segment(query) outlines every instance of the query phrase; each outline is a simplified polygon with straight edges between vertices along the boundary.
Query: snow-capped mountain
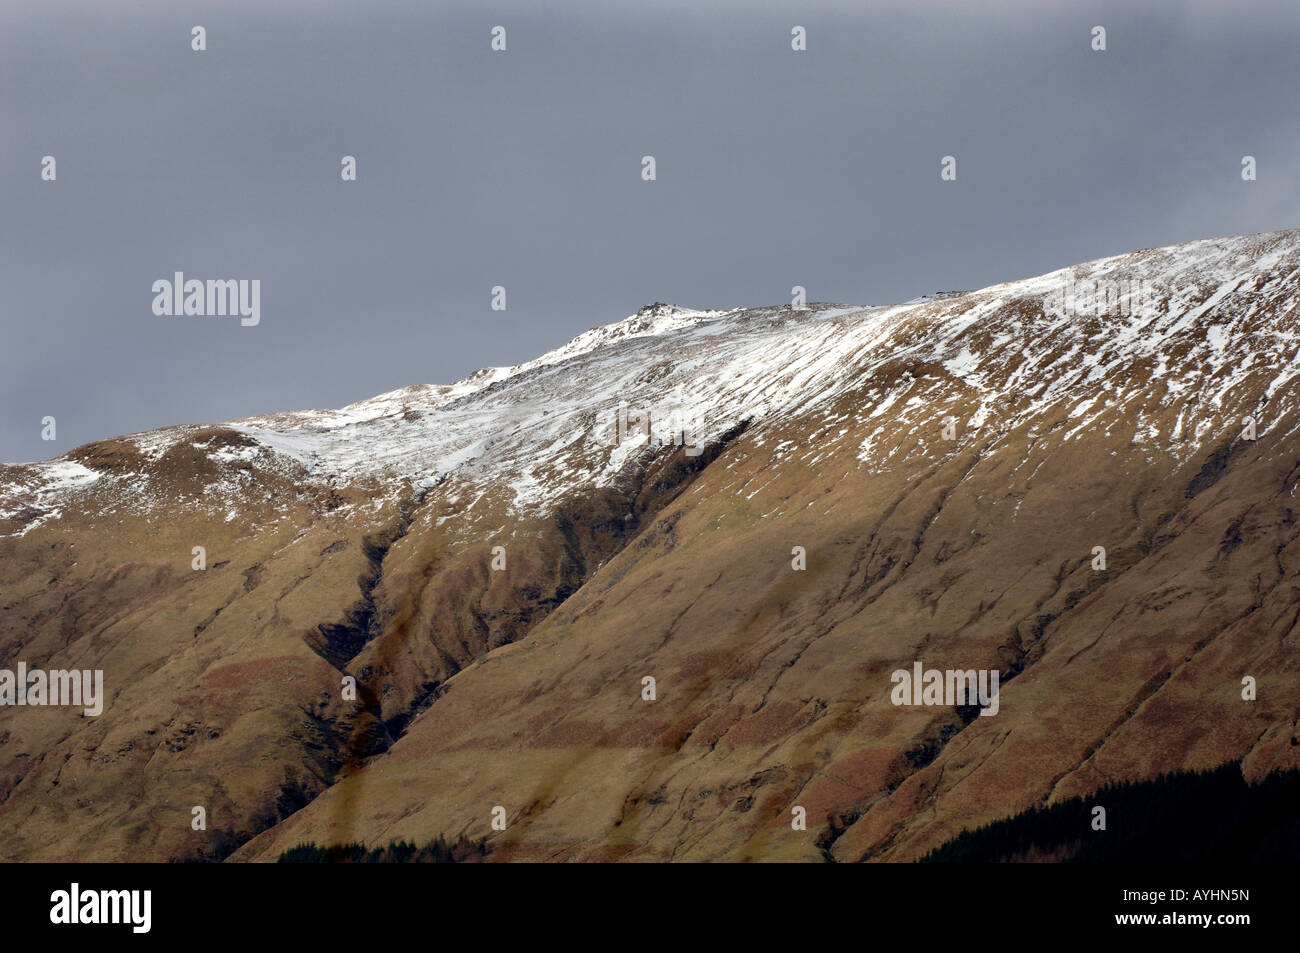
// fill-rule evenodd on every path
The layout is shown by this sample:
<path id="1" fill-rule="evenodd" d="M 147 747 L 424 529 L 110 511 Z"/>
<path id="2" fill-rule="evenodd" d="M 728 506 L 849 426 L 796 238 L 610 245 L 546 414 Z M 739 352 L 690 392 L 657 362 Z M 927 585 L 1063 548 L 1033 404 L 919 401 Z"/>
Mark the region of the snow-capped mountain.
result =
<path id="1" fill-rule="evenodd" d="M 811 461 L 870 421 L 857 455 L 868 470 L 904 466 L 933 452 L 937 429 L 929 426 L 940 408 L 952 407 L 963 434 L 1006 435 L 1068 402 L 1069 438 L 1100 426 L 1132 427 L 1134 439 L 1157 451 L 1186 458 L 1206 431 L 1230 417 L 1254 416 L 1262 433 L 1296 409 L 1297 341 L 1288 317 L 1297 302 L 1300 233 L 1292 231 L 1190 243 L 1120 255 L 968 293 L 948 292 L 886 307 L 809 306 L 699 311 L 658 304 L 585 334 L 538 358 L 513 367 L 485 368 L 449 386 L 416 384 L 341 408 L 273 414 L 230 422 L 228 428 L 250 439 L 240 447 L 202 441 L 210 428 L 175 427 L 123 439 L 139 451 L 140 467 L 105 474 L 85 466 L 76 451 L 49 463 L 9 469 L 0 490 L 0 519 L 16 520 L 11 532 L 26 532 L 94 489 L 116 484 L 145 508 L 155 501 L 139 489 L 160 457 L 181 441 L 191 441 L 229 476 L 208 487 L 198 503 L 221 508 L 241 499 L 251 472 L 268 467 L 326 484 L 383 485 L 393 494 L 422 491 L 448 480 L 467 493 L 509 484 L 516 511 L 541 511 L 578 490 L 607 485 L 645 445 L 706 444 L 743 421 L 751 425 L 758 446 L 788 418 L 830 407 L 848 392 L 864 397 L 851 408 L 824 414 L 826 430 L 812 447 L 782 449 Z M 1176 404 L 1181 410 L 1172 427 L 1162 427 L 1163 410 Z M 619 405 L 625 407 L 624 440 L 618 435 Z M 656 418 L 679 424 L 660 433 Z"/>
<path id="2" fill-rule="evenodd" d="M 941 292 L 893 306 L 691 310 L 656 304 L 516 367 L 487 368 L 455 384 L 410 386 L 339 409 L 289 412 L 102 440 L 46 462 L 0 467 L 0 647 L 30 666 L 104 671 L 103 714 L 0 706 L 0 854 L 10 858 L 271 859 L 296 843 L 487 837 L 493 857 L 600 859 L 913 859 L 978 824 L 1123 780 L 1238 761 L 1249 778 L 1298 763 L 1296 649 L 1300 554 L 1295 492 L 1300 480 L 1300 230 L 1144 249 L 970 292 Z M 891 702 L 891 673 L 914 666 L 999 673 L 998 713 Z M 195 803 L 213 819 L 205 832 L 189 827 Z M 488 826 L 493 806 L 510 816 L 505 833 Z M 806 809 L 807 831 L 791 830 L 792 807 Z"/>

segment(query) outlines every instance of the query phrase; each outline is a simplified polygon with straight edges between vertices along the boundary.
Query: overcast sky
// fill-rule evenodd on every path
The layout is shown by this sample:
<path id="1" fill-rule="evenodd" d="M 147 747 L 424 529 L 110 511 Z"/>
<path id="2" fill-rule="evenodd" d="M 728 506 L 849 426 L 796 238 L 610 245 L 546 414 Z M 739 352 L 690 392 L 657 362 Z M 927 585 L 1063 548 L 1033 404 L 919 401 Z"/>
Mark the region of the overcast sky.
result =
<path id="1" fill-rule="evenodd" d="M 212 422 L 268 411 L 337 406 L 413 383 L 450 383 L 483 366 L 516 364 L 658 299 L 696 308 L 789 303 L 791 286 L 805 285 L 810 300 L 877 305 L 940 290 L 975 288 L 1141 247 L 1299 226 L 1300 2 L 947 3 L 597 2 L 83 2 L 1 0 L 0 11 L 0 461 L 43 460 L 85 442 L 170 424 Z M 193 279 L 260 279 L 260 325 L 243 328 L 237 318 L 155 316 L 152 283 L 178 271 Z M 1241 181 L 1241 157 L 1256 156 L 1258 181 Z M 942 156 L 957 157 L 957 181 L 940 181 Z M 357 181 L 341 181 L 340 159 L 357 157 Z M 492 286 L 506 287 L 508 310 L 490 310 Z M 791 50 L 792 26 L 807 28 L 807 52 Z M 507 52 L 489 49 L 494 25 L 506 27 Z M 641 180 L 641 156 L 655 156 L 657 181 Z M 1090 50 L 1093 26 L 1106 27 L 1106 52 Z M 57 418 L 57 440 L 41 441 L 42 417 Z M 192 26 L 206 28 L 206 52 L 191 51 Z M 56 157 L 57 180 L 40 180 L 44 155 Z"/>

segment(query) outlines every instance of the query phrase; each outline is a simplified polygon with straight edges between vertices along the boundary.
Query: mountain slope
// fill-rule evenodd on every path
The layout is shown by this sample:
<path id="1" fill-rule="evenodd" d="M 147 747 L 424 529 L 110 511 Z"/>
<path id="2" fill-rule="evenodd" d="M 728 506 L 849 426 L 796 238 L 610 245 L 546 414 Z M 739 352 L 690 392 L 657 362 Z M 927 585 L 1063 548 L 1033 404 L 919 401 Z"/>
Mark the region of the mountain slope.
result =
<path id="1" fill-rule="evenodd" d="M 0 469 L 0 634 L 7 658 L 42 667 L 103 667 L 109 700 L 99 719 L 62 709 L 0 708 L 0 855 L 13 858 L 212 858 L 271 859 L 292 845 L 488 836 L 495 857 L 694 859 L 915 859 L 966 828 L 1122 780 L 1240 760 L 1252 776 L 1297 764 L 1296 527 L 1300 233 L 1291 231 L 1144 250 L 974 292 L 881 308 L 772 308 L 703 313 L 656 306 L 517 368 L 489 369 L 448 388 L 412 387 L 348 407 L 157 431 L 85 446 L 53 462 Z M 891 671 L 925 667 L 998 669 L 1003 680 L 999 714 L 890 704 Z M 620 412 L 631 430 L 648 414 L 654 439 L 617 441 Z M 360 701 L 341 698 L 342 675 L 358 679 Z M 808 831 L 791 830 L 792 806 L 807 808 Z M 209 569 L 191 570 L 192 547 L 206 547 Z M 1258 679 L 1258 700 L 1241 700 L 1244 675 Z M 208 830 L 191 829 L 193 806 L 207 807 Z M 488 828 L 496 805 L 510 818 L 505 833 Z M 643 677 L 656 678 L 656 700 L 642 700 Z M 805 548 L 807 569 L 792 569 L 792 548 Z"/>

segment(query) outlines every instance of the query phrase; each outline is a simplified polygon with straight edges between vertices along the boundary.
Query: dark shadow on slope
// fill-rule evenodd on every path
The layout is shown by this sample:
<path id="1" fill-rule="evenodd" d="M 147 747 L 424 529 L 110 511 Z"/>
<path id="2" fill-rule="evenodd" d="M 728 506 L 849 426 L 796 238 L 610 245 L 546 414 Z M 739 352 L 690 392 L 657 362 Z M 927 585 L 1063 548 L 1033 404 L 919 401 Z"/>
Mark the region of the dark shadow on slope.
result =
<path id="1" fill-rule="evenodd" d="M 347 612 L 342 623 L 320 623 L 315 634 L 306 639 L 308 645 L 332 666 L 341 671 L 378 633 L 374 592 L 382 577 L 384 559 L 394 543 L 405 536 L 414 518 L 414 510 L 421 500 L 414 500 L 401 506 L 399 518 L 378 532 L 364 538 L 362 542 L 363 553 L 367 562 L 367 569 L 357 580 L 361 597 Z"/>

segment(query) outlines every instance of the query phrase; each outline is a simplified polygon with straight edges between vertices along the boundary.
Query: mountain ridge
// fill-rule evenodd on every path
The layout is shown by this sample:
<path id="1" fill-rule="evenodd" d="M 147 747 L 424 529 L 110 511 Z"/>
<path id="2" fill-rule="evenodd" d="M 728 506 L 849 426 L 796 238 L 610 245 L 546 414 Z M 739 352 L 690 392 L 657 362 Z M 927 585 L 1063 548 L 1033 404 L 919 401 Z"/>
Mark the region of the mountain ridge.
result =
<path id="1" fill-rule="evenodd" d="M 452 385 L 414 385 L 351 404 L 337 411 L 298 411 L 242 418 L 224 424 L 166 428 L 120 438 L 152 460 L 191 432 L 225 427 L 251 438 L 253 446 L 238 450 L 222 449 L 213 454 L 218 463 L 243 461 L 263 448 L 282 458 L 281 465 L 303 464 L 314 477 L 319 466 L 327 477 L 353 479 L 383 476 L 417 480 L 426 469 L 436 471 L 435 479 L 460 468 L 505 435 L 496 418 L 506 418 L 513 429 L 538 427 L 553 441 L 561 432 L 541 419 L 548 393 L 529 395 L 540 411 L 529 416 L 527 402 L 508 399 L 528 378 L 577 366 L 580 373 L 599 373 L 598 359 L 621 346 L 646 346 L 646 362 L 672 359 L 671 345 L 696 346 L 721 326 L 738 338 L 750 338 L 779 321 L 775 337 L 794 328 L 853 315 L 870 316 L 895 328 L 911 311 L 939 327 L 955 313 L 978 319 L 999 307 L 1006 292 L 1034 296 L 1065 288 L 1065 279 L 1106 281 L 1108 272 L 1154 259 L 1167 279 L 1218 278 L 1220 290 L 1258 254 L 1267 265 L 1295 250 L 1296 230 L 1231 239 L 1208 239 L 1114 256 L 951 297 L 924 297 L 893 306 L 731 309 L 727 311 L 697 311 L 667 306 L 642 310 L 618 322 L 592 329 L 537 358 L 509 368 L 485 368 Z M 702 439 L 714 438 L 747 413 L 761 419 L 770 407 L 741 408 L 745 394 L 692 373 L 675 376 L 687 414 L 698 420 Z M 77 491 L 96 481 L 93 471 L 77 461 L 78 448 L 48 463 L 5 467 L 10 493 L 20 484 L 16 472 L 40 499 L 64 486 Z M 861 318 L 836 341 L 804 333 L 804 354 L 821 348 L 839 361 L 856 358 L 843 345 L 861 341 L 871 346 L 871 323 Z M 380 436 L 392 467 L 358 468 L 357 456 L 373 459 L 374 448 L 365 444 L 362 428 L 402 415 L 413 426 L 390 428 Z M 608 403 L 614 390 L 650 406 L 664 403 L 663 394 L 634 380 L 613 379 L 597 397 Z M 571 430 L 591 429 L 594 400 L 582 405 L 557 407 Z M 758 363 L 759 375 L 775 375 L 781 356 L 751 348 L 739 356 Z M 929 362 L 947 360 L 953 367 L 974 356 L 968 349 L 954 354 L 930 342 Z M 835 388 L 834 362 L 822 362 L 804 383 Z M 505 398 L 472 416 L 468 434 L 464 417 L 452 419 L 457 408 L 481 404 L 494 393 Z M 585 462 L 588 480 L 608 481 L 617 467 Z M 433 427 L 454 430 L 453 439 L 440 442 L 418 418 L 432 414 Z M 803 396 L 786 388 L 773 403 L 778 414 Z M 716 347 L 713 354 L 735 363 L 737 355 Z M 990 308 L 960 308 L 973 297 Z M 573 391 L 572 382 L 560 380 L 555 391 Z M 710 421 L 709 409 L 729 410 Z M 990 346 L 1007 345 L 1009 337 L 989 341 Z M 1172 314 L 1180 302 L 1166 299 L 1165 304 Z M 1045 330 L 1061 334 L 1060 321 Z M 555 502 L 544 491 L 537 502 Z M 522 456 L 536 450 L 521 443 Z M 14 512 L 0 510 L 0 520 Z"/>

